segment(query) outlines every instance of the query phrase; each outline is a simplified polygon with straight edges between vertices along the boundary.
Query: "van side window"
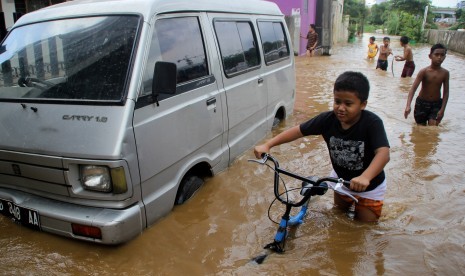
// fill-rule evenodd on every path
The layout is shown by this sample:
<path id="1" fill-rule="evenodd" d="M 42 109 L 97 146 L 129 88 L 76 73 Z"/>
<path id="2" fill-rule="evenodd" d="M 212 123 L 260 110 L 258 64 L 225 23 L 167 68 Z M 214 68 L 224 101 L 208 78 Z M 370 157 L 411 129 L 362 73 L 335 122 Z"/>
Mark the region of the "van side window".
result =
<path id="1" fill-rule="evenodd" d="M 265 59 L 267 65 L 276 61 L 289 58 L 289 48 L 287 39 L 285 35 L 284 28 L 281 22 L 259 21 L 258 26 L 262 43 Z"/>
<path id="2" fill-rule="evenodd" d="M 258 68 L 260 64 L 260 60 L 258 52 L 256 38 L 253 31 L 251 22 L 239 21 L 219 21 L 219 20 L 214 23 L 216 35 L 218 40 L 220 50 L 225 74 L 229 77 L 241 72 L 248 71 L 254 68 Z"/>
<path id="3" fill-rule="evenodd" d="M 186 92 L 186 89 L 179 89 L 179 86 L 185 83 L 208 75 L 208 63 L 201 30 L 198 18 L 192 16 L 188 17 L 180 17 L 160 19 L 156 21 L 149 54 L 147 67 L 144 78 L 144 88 L 143 95 L 151 93 L 152 87 L 152 80 L 155 63 L 159 61 L 174 62 L 177 66 L 177 80 L 178 88 L 176 94 Z M 159 101 L 175 95 L 160 95 Z"/>

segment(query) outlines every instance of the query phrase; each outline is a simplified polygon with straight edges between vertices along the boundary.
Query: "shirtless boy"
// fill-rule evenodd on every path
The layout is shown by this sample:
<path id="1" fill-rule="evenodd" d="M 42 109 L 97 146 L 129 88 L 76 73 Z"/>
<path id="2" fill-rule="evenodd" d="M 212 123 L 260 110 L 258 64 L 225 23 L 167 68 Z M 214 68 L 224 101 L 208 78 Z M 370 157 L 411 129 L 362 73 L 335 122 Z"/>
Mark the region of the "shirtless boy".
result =
<path id="1" fill-rule="evenodd" d="M 415 70 L 415 65 L 413 59 L 413 54 L 412 49 L 408 43 L 409 43 L 409 38 L 403 35 L 400 39 L 400 43 L 403 48 L 404 48 L 403 52 L 403 56 L 396 55 L 395 57 L 396 61 L 406 61 L 404 65 L 404 66 L 401 77 L 403 78 L 412 76 Z"/>
<path id="2" fill-rule="evenodd" d="M 437 126 L 443 118 L 449 95 L 449 71 L 441 67 L 442 64 L 446 57 L 447 49 L 441 44 L 436 44 L 432 46 L 429 56 L 431 60 L 431 65 L 420 70 L 409 92 L 404 117 L 407 118 L 411 111 L 411 103 L 414 95 L 420 83 L 422 84 L 418 97 L 416 99 L 414 110 L 414 117 L 417 124 L 426 125 L 432 125 Z M 443 90 L 441 98 L 441 86 Z"/>
<path id="3" fill-rule="evenodd" d="M 392 51 L 390 47 L 389 48 L 390 38 L 388 37 L 384 37 L 383 40 L 383 46 L 382 44 L 379 48 L 379 55 L 376 68 L 377 70 L 378 68 L 382 70 L 387 71 L 388 65 L 388 60 L 387 60 L 389 55 L 392 55 Z"/>

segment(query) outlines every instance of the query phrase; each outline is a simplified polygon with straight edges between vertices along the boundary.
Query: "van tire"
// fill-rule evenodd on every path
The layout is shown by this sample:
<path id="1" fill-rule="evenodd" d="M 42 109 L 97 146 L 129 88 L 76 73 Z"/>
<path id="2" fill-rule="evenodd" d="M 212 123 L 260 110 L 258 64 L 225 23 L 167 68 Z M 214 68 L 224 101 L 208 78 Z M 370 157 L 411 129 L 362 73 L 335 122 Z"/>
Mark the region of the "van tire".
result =
<path id="1" fill-rule="evenodd" d="M 280 123 L 281 121 L 281 119 L 277 117 L 275 117 L 272 125 L 272 129 L 276 128 Z"/>
<path id="2" fill-rule="evenodd" d="M 184 203 L 191 198 L 200 187 L 204 184 L 204 180 L 201 178 L 195 175 L 186 175 L 181 182 L 176 198 L 175 203 L 176 205 L 180 205 Z"/>

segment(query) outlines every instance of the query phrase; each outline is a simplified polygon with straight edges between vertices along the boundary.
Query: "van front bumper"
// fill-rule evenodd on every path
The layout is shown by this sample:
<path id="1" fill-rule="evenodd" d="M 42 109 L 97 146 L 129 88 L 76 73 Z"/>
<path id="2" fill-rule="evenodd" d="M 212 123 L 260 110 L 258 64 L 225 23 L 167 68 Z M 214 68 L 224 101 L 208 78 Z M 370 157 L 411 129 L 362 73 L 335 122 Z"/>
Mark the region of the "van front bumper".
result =
<path id="1" fill-rule="evenodd" d="M 38 213 L 38 220 L 42 231 L 81 240 L 104 244 L 120 244 L 132 239 L 141 233 L 144 228 L 141 209 L 137 204 L 124 209 L 119 209 L 99 208 L 73 204 L 49 199 L 10 189 L 0 188 L 0 199 L 13 203 L 22 211 L 33 210 Z M 101 239 L 97 239 L 73 234 L 72 223 L 77 224 L 96 227 L 101 230 Z M 3 206 L 3 208 L 8 208 L 8 206 Z"/>

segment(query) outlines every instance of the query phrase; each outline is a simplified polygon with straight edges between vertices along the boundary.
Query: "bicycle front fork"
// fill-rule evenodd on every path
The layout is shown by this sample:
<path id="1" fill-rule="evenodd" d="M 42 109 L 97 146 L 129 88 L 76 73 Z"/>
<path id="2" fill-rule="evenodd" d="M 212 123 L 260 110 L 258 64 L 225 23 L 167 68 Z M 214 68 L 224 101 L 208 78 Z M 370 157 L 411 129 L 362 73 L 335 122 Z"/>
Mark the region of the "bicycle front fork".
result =
<path id="1" fill-rule="evenodd" d="M 266 249 L 270 249 L 278 253 L 283 253 L 284 251 L 285 241 L 287 234 L 287 228 L 289 224 L 290 218 L 290 213 L 292 206 L 288 205 L 286 205 L 286 209 L 285 213 L 282 217 L 279 225 L 273 242 L 268 244 L 264 247 Z"/>

